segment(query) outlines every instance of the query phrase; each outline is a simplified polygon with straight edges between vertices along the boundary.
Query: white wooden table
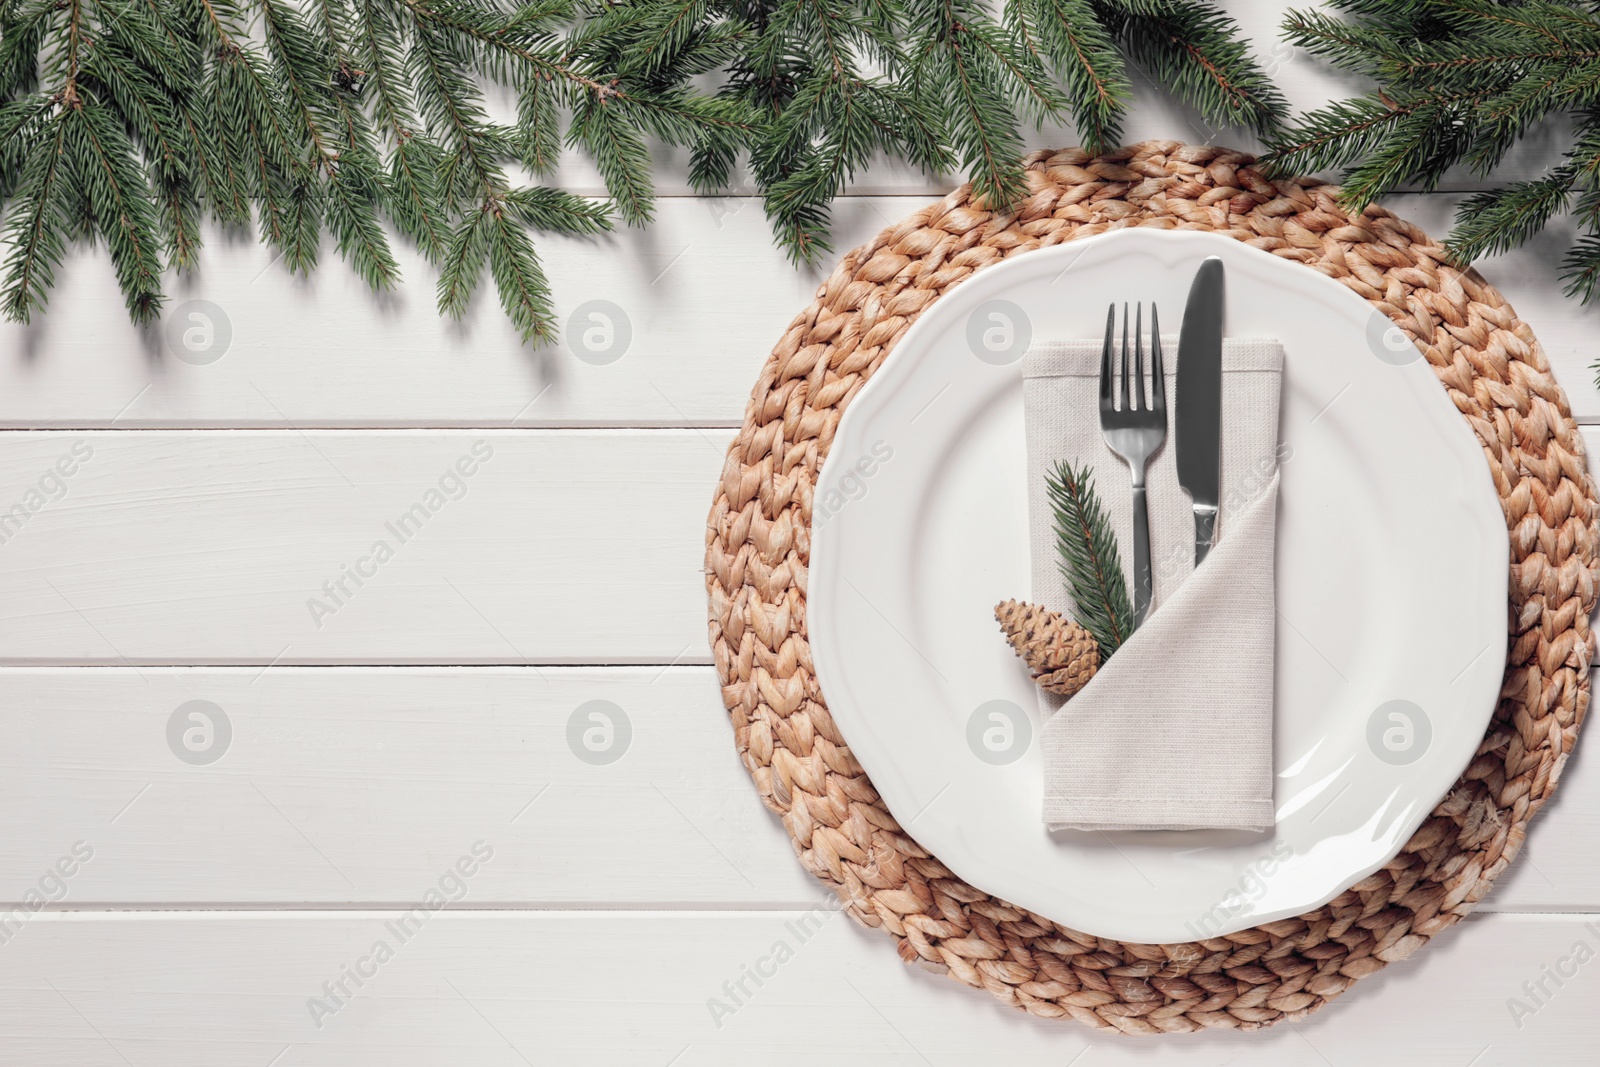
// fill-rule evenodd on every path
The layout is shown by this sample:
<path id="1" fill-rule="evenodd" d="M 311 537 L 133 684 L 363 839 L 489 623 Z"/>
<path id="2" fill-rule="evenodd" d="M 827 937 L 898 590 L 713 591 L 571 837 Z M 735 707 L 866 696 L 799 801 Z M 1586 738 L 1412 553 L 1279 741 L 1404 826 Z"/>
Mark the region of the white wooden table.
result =
<path id="1" fill-rule="evenodd" d="M 819 279 L 785 265 L 754 199 L 688 196 L 679 160 L 668 165 L 657 225 L 602 241 L 542 240 L 561 315 L 600 299 L 620 308 L 632 338 L 612 363 L 520 347 L 488 299 L 460 326 L 436 319 L 429 271 L 411 256 L 403 291 L 376 299 L 333 259 L 309 284 L 288 278 L 262 249 L 213 236 L 201 277 L 178 284 L 172 307 L 195 352 L 128 326 L 104 255 L 74 255 L 43 321 L 0 332 L 0 512 L 23 503 L 27 518 L 0 531 L 0 901 L 0 1062 L 31 1065 L 272 1065 L 893 1063 L 964 1064 L 980 1058 L 1058 1064 L 1472 1065 L 1587 1062 L 1599 1033 L 1600 773 L 1580 752 L 1517 866 L 1471 919 L 1305 1023 L 1256 1034 L 1135 1042 L 1021 1016 L 980 993 L 901 965 L 889 940 L 832 913 L 738 764 L 705 643 L 702 526 L 721 461 L 763 357 Z M 1600 399 L 1588 368 L 1597 316 L 1560 297 L 1558 237 L 1481 265 L 1536 331 L 1600 447 Z M 886 165 L 837 204 L 837 247 L 846 249 L 944 190 Z M 1298 106 L 1341 92 L 1338 78 L 1276 44 L 1277 5 L 1233 4 Z M 1129 136 L 1250 142 L 1209 131 L 1146 91 Z M 1444 231 L 1464 183 L 1388 203 L 1432 232 Z M 575 161 L 560 179 L 571 190 L 597 192 L 594 175 Z M 1533 145 L 1516 165 L 1530 175 L 1555 152 Z M 1038 145 L 1072 143 L 1070 131 L 1044 131 Z"/>

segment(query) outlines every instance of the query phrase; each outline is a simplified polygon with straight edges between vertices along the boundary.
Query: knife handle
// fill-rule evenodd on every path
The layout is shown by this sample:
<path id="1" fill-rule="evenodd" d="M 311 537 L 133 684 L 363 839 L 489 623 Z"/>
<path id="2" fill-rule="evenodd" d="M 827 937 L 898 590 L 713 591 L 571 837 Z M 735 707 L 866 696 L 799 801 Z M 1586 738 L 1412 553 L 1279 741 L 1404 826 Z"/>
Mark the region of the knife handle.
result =
<path id="1" fill-rule="evenodd" d="M 1133 490 L 1134 611 L 1133 624 L 1136 628 L 1142 624 L 1149 610 L 1153 589 L 1153 583 L 1146 492 L 1145 485 L 1134 485 Z"/>
<path id="2" fill-rule="evenodd" d="M 1213 508 L 1202 509 L 1197 507 L 1194 511 L 1195 525 L 1195 566 L 1198 567 L 1203 561 L 1214 543 L 1217 509 Z"/>

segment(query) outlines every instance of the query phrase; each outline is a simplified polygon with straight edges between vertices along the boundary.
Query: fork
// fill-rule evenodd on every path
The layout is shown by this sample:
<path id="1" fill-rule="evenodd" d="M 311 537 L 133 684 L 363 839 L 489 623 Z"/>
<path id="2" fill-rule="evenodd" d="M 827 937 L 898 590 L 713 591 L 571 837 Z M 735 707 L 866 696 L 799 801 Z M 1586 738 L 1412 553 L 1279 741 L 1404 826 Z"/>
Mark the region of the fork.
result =
<path id="1" fill-rule="evenodd" d="M 1145 468 L 1151 456 L 1162 446 L 1168 433 L 1163 364 L 1156 306 L 1152 304 L 1151 360 L 1152 376 L 1150 404 L 1146 405 L 1142 324 L 1142 303 L 1137 306 L 1134 328 L 1134 369 L 1131 377 L 1132 401 L 1130 397 L 1128 310 L 1126 302 L 1123 311 L 1120 369 L 1119 404 L 1113 405 L 1113 347 L 1115 327 L 1115 305 L 1109 307 L 1103 348 L 1099 386 L 1100 425 L 1105 442 L 1130 468 L 1133 494 L 1134 627 L 1141 625 L 1148 611 L 1153 591 L 1145 476 Z"/>

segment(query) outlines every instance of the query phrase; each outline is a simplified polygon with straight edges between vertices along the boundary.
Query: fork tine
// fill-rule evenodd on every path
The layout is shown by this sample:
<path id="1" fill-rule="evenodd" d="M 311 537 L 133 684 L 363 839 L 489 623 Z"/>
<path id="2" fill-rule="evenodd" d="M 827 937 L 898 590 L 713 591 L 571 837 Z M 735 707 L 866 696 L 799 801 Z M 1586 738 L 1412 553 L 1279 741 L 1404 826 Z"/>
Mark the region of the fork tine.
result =
<path id="1" fill-rule="evenodd" d="M 1144 371 L 1144 352 L 1142 326 L 1142 301 L 1136 307 L 1135 329 L 1134 333 L 1135 387 L 1135 401 L 1134 410 L 1146 410 Z"/>
<path id="2" fill-rule="evenodd" d="M 1108 305 L 1108 314 L 1103 346 L 1099 386 L 1099 399 L 1102 410 L 1107 409 L 1111 406 L 1112 388 L 1112 348 L 1114 339 L 1115 317 L 1115 304 Z"/>
<path id="3" fill-rule="evenodd" d="M 1123 312 L 1123 332 L 1121 350 L 1120 410 L 1125 412 L 1130 409 L 1129 354 L 1128 332 L 1129 326 L 1128 306 L 1125 301 Z"/>
<path id="4" fill-rule="evenodd" d="M 1160 339 L 1157 307 L 1153 302 L 1152 312 L 1151 358 L 1152 362 L 1152 396 L 1153 410 L 1164 414 L 1166 409 L 1165 396 L 1163 359 Z"/>

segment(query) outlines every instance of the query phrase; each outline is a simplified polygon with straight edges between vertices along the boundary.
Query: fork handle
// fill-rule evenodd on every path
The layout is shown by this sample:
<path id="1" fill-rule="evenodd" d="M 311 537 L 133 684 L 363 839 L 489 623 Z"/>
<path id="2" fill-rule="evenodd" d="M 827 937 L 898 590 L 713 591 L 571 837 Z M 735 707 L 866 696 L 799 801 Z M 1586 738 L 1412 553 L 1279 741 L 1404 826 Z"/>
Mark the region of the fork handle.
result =
<path id="1" fill-rule="evenodd" d="M 1145 486 L 1136 484 L 1133 488 L 1133 558 L 1134 628 L 1141 626 L 1148 612 L 1152 597 L 1153 583 L 1146 492 Z"/>

